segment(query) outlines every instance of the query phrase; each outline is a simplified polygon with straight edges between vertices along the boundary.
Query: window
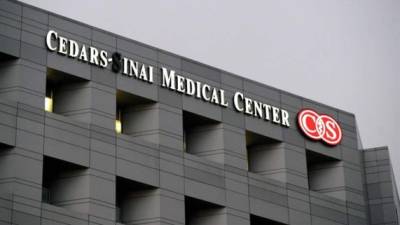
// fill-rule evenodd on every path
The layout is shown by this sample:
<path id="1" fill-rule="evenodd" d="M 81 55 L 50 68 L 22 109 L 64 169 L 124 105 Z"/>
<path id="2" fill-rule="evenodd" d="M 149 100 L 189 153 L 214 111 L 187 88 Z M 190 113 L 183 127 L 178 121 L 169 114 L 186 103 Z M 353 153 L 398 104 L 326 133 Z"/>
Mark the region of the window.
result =
<path id="1" fill-rule="evenodd" d="M 201 200 L 185 196 L 185 225 L 201 225 L 220 224 L 220 222 L 226 215 L 225 208 L 222 206 L 216 204 Z"/>
<path id="2" fill-rule="evenodd" d="M 251 214 L 250 217 L 250 225 L 283 225 L 285 224 L 275 221 L 265 218 L 257 216 Z"/>
<path id="3" fill-rule="evenodd" d="M 343 168 L 342 161 L 319 153 L 307 150 L 306 152 L 307 162 L 307 169 L 308 177 L 309 189 L 316 192 L 327 194 L 327 195 L 345 200 L 346 199 L 345 194 L 344 173 Z"/>
<path id="4" fill-rule="evenodd" d="M 123 223 L 130 224 L 134 221 L 137 222 L 152 219 L 155 217 L 160 217 L 157 214 L 159 205 L 158 200 L 159 196 L 159 192 L 157 188 L 152 186 L 141 183 L 134 181 L 121 177 L 117 177 L 116 184 L 116 221 Z"/>
<path id="5" fill-rule="evenodd" d="M 44 101 L 44 107 L 45 111 L 64 115 L 65 116 L 73 116 L 77 110 L 84 108 L 85 109 L 87 108 L 86 104 L 90 95 L 89 95 L 87 87 L 88 81 L 83 79 L 63 72 L 48 68 L 47 70 L 46 83 L 46 95 Z"/>
<path id="6" fill-rule="evenodd" d="M 255 173 L 262 175 L 266 177 L 278 180 L 285 182 L 285 171 L 282 170 L 285 164 L 285 160 L 284 149 L 281 142 L 277 140 L 269 138 L 253 132 L 246 131 L 246 142 L 249 171 Z"/>
<path id="7" fill-rule="evenodd" d="M 143 134 L 143 132 L 153 129 L 150 127 L 153 121 L 157 120 L 158 114 L 150 113 L 143 113 L 148 109 L 155 105 L 155 102 L 146 98 L 131 94 L 130 93 L 118 90 L 116 96 L 117 99 L 115 127 L 116 133 L 121 133 L 134 136 Z"/>
<path id="8" fill-rule="evenodd" d="M 209 159 L 210 160 L 216 162 L 223 163 L 223 146 L 223 129 L 220 122 L 198 115 L 189 112 L 183 111 L 183 148 L 185 152 Z"/>
<path id="9" fill-rule="evenodd" d="M 80 192 L 85 193 L 84 189 L 87 188 L 84 181 L 83 183 L 81 178 L 86 179 L 80 175 L 84 175 L 86 171 L 85 167 L 61 160 L 45 156 L 44 158 L 43 171 L 42 194 L 42 201 L 51 204 L 61 206 L 67 206 L 71 209 L 74 209 L 74 206 L 69 204 L 74 200 L 81 199 Z"/>

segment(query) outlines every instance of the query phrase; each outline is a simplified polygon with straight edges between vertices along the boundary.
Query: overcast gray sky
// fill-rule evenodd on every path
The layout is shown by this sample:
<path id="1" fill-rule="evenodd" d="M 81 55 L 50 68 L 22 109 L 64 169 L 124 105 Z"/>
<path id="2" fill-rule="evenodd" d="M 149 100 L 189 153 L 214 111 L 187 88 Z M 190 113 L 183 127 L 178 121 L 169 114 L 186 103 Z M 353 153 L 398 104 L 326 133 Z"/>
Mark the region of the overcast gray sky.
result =
<path id="1" fill-rule="evenodd" d="M 400 99 L 400 0 L 338 0 L 332 1 L 310 0 L 263 0 L 253 1 L 213 0 L 183 1 L 171 0 L 122 1 L 88 0 L 23 0 L 28 3 L 80 21 L 199 61 L 275 87 L 355 113 L 358 123 L 364 147 L 389 146 L 397 181 L 400 181 Z"/>

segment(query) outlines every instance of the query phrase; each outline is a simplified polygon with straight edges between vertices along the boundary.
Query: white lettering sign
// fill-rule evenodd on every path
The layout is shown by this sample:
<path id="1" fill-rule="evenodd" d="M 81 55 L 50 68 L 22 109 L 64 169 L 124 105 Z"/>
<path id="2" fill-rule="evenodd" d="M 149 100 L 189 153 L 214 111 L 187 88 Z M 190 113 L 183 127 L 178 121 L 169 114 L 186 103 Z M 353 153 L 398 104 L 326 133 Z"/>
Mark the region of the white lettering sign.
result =
<path id="1" fill-rule="evenodd" d="M 105 68 L 112 62 L 111 70 L 114 72 L 153 84 L 154 80 L 154 66 L 144 64 L 126 57 L 122 57 L 120 53 L 114 52 L 110 59 L 108 52 L 90 45 L 80 44 L 74 40 L 69 39 L 58 34 L 56 31 L 51 30 L 47 33 L 46 40 L 47 48 L 51 51 L 94 65 Z M 223 107 L 230 107 L 225 95 L 225 90 L 188 78 L 176 73 L 176 71 L 161 67 L 161 75 L 160 86 L 179 93 L 194 97 L 213 104 Z M 236 111 L 277 124 L 290 128 L 289 119 L 289 114 L 286 110 L 246 97 L 242 92 L 235 92 L 233 95 L 233 107 Z"/>

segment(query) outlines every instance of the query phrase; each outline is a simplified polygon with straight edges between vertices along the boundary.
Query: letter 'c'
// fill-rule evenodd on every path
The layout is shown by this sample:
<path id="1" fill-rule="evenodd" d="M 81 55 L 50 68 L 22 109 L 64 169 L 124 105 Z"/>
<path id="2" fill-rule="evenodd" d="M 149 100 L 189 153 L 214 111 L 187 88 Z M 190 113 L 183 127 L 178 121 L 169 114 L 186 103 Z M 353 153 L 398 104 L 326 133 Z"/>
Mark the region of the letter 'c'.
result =
<path id="1" fill-rule="evenodd" d="M 56 32 L 52 30 L 50 30 L 47 35 L 46 38 L 46 44 L 48 49 L 52 51 L 56 51 L 57 49 L 57 47 L 53 47 L 51 41 L 53 40 L 51 39 L 53 35 L 56 40 L 58 37 L 58 36 L 57 32 Z"/>
<path id="2" fill-rule="evenodd" d="M 242 112 L 244 110 L 243 107 L 240 106 L 239 101 L 243 101 L 244 96 L 243 95 L 242 93 L 238 92 L 237 91 L 234 95 L 234 106 L 237 111 Z"/>

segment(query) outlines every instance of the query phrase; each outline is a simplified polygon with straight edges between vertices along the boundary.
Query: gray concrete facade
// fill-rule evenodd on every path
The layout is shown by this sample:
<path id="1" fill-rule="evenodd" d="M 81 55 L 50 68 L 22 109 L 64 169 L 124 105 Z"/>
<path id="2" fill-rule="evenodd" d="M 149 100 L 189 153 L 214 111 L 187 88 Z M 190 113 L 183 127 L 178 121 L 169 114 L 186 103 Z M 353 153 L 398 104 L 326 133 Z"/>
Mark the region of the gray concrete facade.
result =
<path id="1" fill-rule="evenodd" d="M 88 224 L 107 225 L 125 224 L 228 225 L 282 224 L 299 225 L 399 225 L 397 209 L 399 204 L 387 148 L 359 149 L 355 115 L 194 61 L 54 14 L 19 2 L 0 0 L 0 224 L 37 225 Z M 289 129 L 236 111 L 231 105 L 225 108 L 160 87 L 160 66 L 165 66 L 186 77 L 226 90 L 228 100 L 237 90 L 252 98 L 287 110 L 291 116 Z M 46 50 L 45 37 L 49 30 L 55 30 L 62 35 L 88 45 L 119 53 L 155 68 L 155 83 L 151 84 L 112 72 L 110 66 L 104 69 Z M 305 138 L 296 125 L 296 114 L 303 108 L 311 108 L 331 116 L 339 122 L 343 131 L 343 139 L 339 145 L 333 147 Z M 54 93 L 54 113 L 44 111 L 44 99 L 50 87 Z M 122 135 L 115 132 L 114 123 L 120 111 L 124 125 Z"/>

